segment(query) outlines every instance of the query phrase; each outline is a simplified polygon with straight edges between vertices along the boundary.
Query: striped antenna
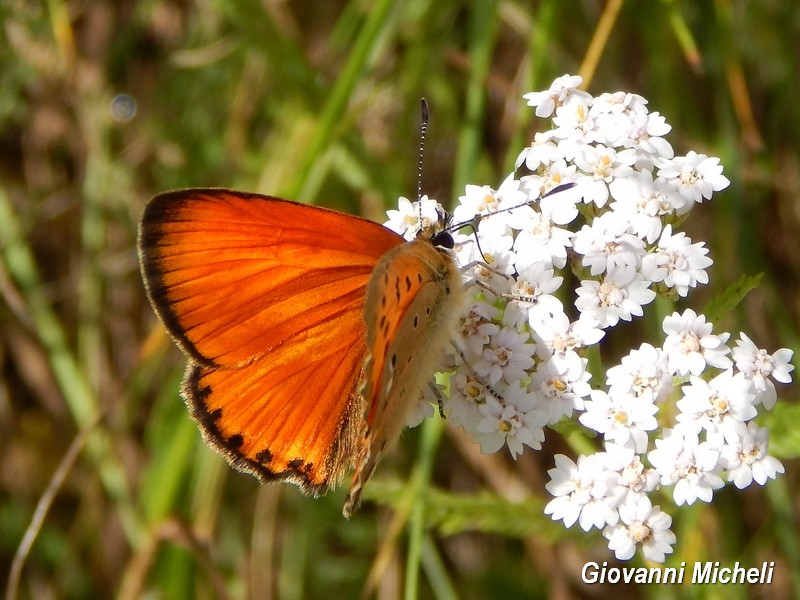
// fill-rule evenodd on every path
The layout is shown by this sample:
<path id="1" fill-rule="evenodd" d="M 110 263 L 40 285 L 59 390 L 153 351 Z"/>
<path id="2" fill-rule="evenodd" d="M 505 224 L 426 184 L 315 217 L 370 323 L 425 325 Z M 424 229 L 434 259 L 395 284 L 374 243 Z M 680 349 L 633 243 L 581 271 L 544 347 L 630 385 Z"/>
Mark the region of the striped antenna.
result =
<path id="1" fill-rule="evenodd" d="M 422 194 L 422 173 L 424 150 L 425 142 L 429 119 L 429 106 L 424 96 L 421 100 L 421 117 L 420 138 L 417 179 L 417 196 L 420 227 L 422 224 L 422 208 L 421 204 Z"/>

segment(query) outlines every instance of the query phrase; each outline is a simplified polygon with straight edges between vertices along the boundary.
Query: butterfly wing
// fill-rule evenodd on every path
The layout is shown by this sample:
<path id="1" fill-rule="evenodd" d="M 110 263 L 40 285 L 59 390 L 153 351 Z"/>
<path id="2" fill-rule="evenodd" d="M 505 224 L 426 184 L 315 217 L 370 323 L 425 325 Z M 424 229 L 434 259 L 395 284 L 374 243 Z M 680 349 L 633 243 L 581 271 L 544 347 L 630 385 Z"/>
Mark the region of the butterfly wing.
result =
<path id="1" fill-rule="evenodd" d="M 138 237 L 142 274 L 153 307 L 180 347 L 190 358 L 182 392 L 208 443 L 224 454 L 232 465 L 266 480 L 281 479 L 297 483 L 305 492 L 320 493 L 333 486 L 355 457 L 363 406 L 356 391 L 365 353 L 363 310 L 365 287 L 379 257 L 403 242 L 401 237 L 373 222 L 337 212 L 260 195 L 216 189 L 197 189 L 165 193 L 154 198 L 145 210 Z"/>
<path id="2" fill-rule="evenodd" d="M 360 449 L 354 478 L 343 512 L 347 518 L 359 504 L 362 487 L 373 471 L 387 445 L 394 443 L 405 423 L 409 412 L 421 398 L 423 389 L 439 366 L 439 360 L 454 331 L 463 304 L 463 287 L 458 269 L 447 251 L 435 248 L 430 242 L 419 239 L 390 250 L 379 262 L 368 284 L 364 315 L 367 326 L 368 359 L 366 363 L 362 394 L 367 408 L 363 443 Z"/>

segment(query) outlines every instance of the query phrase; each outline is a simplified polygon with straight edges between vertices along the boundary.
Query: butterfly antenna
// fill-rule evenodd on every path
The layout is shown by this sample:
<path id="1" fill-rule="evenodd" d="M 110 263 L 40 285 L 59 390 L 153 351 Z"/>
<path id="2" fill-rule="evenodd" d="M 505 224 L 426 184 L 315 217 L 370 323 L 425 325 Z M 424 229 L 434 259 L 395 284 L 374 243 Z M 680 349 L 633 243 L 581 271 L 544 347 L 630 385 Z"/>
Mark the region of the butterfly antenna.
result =
<path id="1" fill-rule="evenodd" d="M 429 119 L 429 106 L 424 96 L 421 100 L 421 117 L 420 138 L 418 164 L 417 181 L 417 196 L 420 227 L 422 224 L 422 208 L 421 204 L 422 194 L 422 174 L 424 150 L 425 142 Z"/>
<path id="2" fill-rule="evenodd" d="M 457 223 L 451 223 L 444 231 L 457 231 L 465 227 L 470 227 L 473 231 L 475 241 L 479 252 L 485 259 L 485 255 L 481 248 L 477 233 L 478 224 L 484 219 L 498 214 L 514 210 L 524 206 L 528 206 L 536 202 L 540 202 L 544 198 L 573 188 L 578 184 L 574 183 L 565 183 L 554 188 L 543 194 L 538 198 L 524 202 L 514 206 L 504 208 L 489 214 L 477 214 L 469 221 Z"/>
<path id="3" fill-rule="evenodd" d="M 552 189 L 535 199 L 531 200 L 512 206 L 506 207 L 489 214 L 477 214 L 469 221 L 451 224 L 447 229 L 449 231 L 456 231 L 461 228 L 469 226 L 475 231 L 477 231 L 477 226 L 481 220 L 503 213 L 508 212 L 513 210 L 539 202 L 545 198 L 570 189 L 576 187 L 577 183 L 564 183 Z"/>

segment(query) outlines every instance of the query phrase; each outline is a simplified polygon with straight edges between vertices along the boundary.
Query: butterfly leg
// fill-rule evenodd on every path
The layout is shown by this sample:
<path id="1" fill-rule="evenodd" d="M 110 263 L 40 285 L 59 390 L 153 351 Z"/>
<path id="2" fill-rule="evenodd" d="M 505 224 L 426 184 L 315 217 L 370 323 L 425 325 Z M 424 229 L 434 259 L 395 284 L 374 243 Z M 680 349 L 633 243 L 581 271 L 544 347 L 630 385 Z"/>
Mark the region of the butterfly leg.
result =
<path id="1" fill-rule="evenodd" d="M 525 303 L 533 305 L 537 304 L 538 300 L 536 296 L 526 294 L 519 290 L 512 288 L 511 292 L 498 290 L 485 282 L 478 279 L 471 279 L 470 283 L 479 287 L 489 292 L 495 296 L 512 302 Z M 467 270 L 477 266 L 488 271 L 497 276 L 508 280 L 512 285 L 518 281 L 515 276 L 506 274 L 480 261 L 473 261 L 463 268 Z"/>
<path id="2" fill-rule="evenodd" d="M 437 401 L 437 404 L 440 417 L 444 420 L 446 417 L 444 413 L 444 399 L 441 392 L 438 388 L 435 383 L 429 381 L 428 385 L 431 392 L 435 397 Z"/>
<path id="3" fill-rule="evenodd" d="M 479 260 L 474 260 L 460 268 L 462 273 L 467 273 L 473 268 L 478 267 L 509 281 L 511 285 L 516 281 L 516 277 L 502 272 L 483 261 Z M 497 295 L 502 295 L 503 293 L 493 289 L 484 282 L 474 278 L 469 282 L 484 288 Z"/>
<path id="4" fill-rule="evenodd" d="M 461 362 L 469 367 L 472 376 L 475 380 L 483 389 L 487 394 L 492 396 L 500 401 L 504 401 L 504 396 L 491 386 L 491 385 L 484 381 L 482 377 L 477 374 L 475 370 L 470 364 L 462 349 L 458 345 L 455 341 L 452 341 L 451 345 L 461 360 Z"/>

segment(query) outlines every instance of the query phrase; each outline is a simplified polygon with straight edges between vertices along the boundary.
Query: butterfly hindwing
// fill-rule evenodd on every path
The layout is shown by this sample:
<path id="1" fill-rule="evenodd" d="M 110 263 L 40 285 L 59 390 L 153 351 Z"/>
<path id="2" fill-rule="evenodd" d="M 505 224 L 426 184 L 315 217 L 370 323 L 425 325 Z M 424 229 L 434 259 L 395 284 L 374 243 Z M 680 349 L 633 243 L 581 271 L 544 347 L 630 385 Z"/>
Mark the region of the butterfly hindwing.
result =
<path id="1" fill-rule="evenodd" d="M 287 479 L 316 494 L 332 486 L 353 460 L 362 406 L 356 392 L 365 354 L 363 310 L 365 288 L 375 265 L 386 252 L 403 243 L 403 239 L 376 223 L 328 210 L 269 197 L 226 190 L 212 189 L 171 192 L 155 197 L 144 212 L 138 241 L 143 275 L 151 302 L 172 336 L 191 359 L 182 391 L 208 442 L 222 452 L 234 466 L 267 479 Z"/>
<path id="2" fill-rule="evenodd" d="M 462 303 L 463 287 L 458 269 L 448 251 L 438 249 L 426 240 L 415 240 L 389 251 L 378 264 L 368 285 L 365 309 L 368 354 L 362 392 L 367 411 L 356 471 L 344 510 L 345 517 L 358 505 L 362 486 L 370 476 L 387 445 L 395 441 L 405 424 L 409 412 L 421 398 L 424 386 L 430 381 L 455 327 Z"/>
<path id="3" fill-rule="evenodd" d="M 313 368 L 303 361 L 294 364 L 293 372 L 265 357 L 239 368 L 209 367 L 190 362 L 184 384 L 183 393 L 196 420 L 200 423 L 206 441 L 226 456 L 231 464 L 264 480 L 283 479 L 296 483 L 308 492 L 321 493 L 335 484 L 350 466 L 357 451 L 357 434 L 364 407 L 357 392 L 357 377 L 361 367 L 361 356 L 357 346 L 326 358 L 329 362 L 324 368 Z M 247 401 L 230 402 L 230 398 L 239 398 Z"/>

